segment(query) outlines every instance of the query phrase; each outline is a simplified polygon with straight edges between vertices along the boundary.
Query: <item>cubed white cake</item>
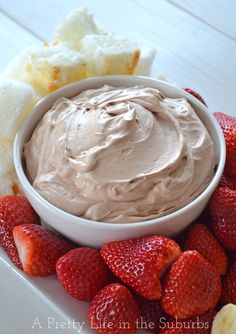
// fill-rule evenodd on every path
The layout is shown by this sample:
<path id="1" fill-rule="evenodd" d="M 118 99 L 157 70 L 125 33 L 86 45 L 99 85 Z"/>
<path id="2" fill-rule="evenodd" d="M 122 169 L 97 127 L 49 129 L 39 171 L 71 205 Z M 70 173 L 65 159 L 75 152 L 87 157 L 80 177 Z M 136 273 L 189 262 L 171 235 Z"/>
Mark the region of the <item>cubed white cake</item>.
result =
<path id="1" fill-rule="evenodd" d="M 27 74 L 28 79 L 31 84 L 37 88 L 49 93 L 62 86 L 78 80 L 84 79 L 86 76 L 86 61 L 83 55 L 67 46 L 66 44 L 62 43 L 63 44 L 52 45 L 34 50 L 31 54 L 26 68 Z"/>
<path id="2" fill-rule="evenodd" d="M 6 79 L 1 79 L 0 82 L 0 138 L 13 140 L 16 133 L 23 120 L 31 110 L 35 102 L 35 93 L 33 87 L 29 84 L 14 80 Z"/>
<path id="3" fill-rule="evenodd" d="M 81 51 L 85 56 L 87 60 L 87 76 L 105 75 L 116 74 L 133 74 L 134 71 L 139 61 L 140 51 L 137 45 L 129 40 L 128 38 L 122 37 L 112 34 L 106 35 L 88 35 L 83 38 L 81 42 Z"/>
<path id="4" fill-rule="evenodd" d="M 55 30 L 55 37 L 56 39 L 67 43 L 71 48 L 80 49 L 80 42 L 83 37 L 87 35 L 94 34 L 103 34 L 103 32 L 97 25 L 94 20 L 93 15 L 89 12 L 87 8 L 83 7 L 82 8 L 73 10 L 67 15 Z"/>

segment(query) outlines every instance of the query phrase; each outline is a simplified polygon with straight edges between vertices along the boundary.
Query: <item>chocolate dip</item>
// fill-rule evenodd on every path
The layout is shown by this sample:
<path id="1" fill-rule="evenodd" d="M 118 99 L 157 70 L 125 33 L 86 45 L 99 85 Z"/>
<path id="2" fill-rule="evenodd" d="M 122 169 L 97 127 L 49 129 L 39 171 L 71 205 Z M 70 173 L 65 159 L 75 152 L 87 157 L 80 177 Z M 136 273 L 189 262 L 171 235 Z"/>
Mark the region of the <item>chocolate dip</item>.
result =
<path id="1" fill-rule="evenodd" d="M 139 86 L 127 88 L 105 86 L 98 89 L 87 90 L 72 99 L 60 98 L 44 116 L 36 128 L 30 140 L 24 147 L 24 155 L 28 177 L 39 194 L 57 207 L 74 215 L 101 222 L 128 223 L 144 221 L 165 215 L 186 205 L 199 195 L 208 185 L 213 178 L 216 161 L 214 145 L 205 127 L 185 98 L 167 98 L 158 90 Z"/>

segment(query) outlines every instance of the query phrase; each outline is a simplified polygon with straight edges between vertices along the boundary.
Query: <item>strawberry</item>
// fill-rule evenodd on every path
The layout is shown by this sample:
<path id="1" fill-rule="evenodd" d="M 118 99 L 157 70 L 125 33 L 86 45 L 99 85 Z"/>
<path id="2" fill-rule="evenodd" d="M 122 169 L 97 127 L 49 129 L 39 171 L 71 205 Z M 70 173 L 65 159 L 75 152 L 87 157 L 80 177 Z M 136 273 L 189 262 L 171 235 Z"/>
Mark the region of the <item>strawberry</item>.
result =
<path id="1" fill-rule="evenodd" d="M 236 179 L 236 129 L 234 129 L 225 137 L 226 147 L 226 158 L 225 171 L 227 175 L 235 179 Z"/>
<path id="2" fill-rule="evenodd" d="M 146 237 L 139 238 L 108 243 L 101 248 L 101 254 L 104 260 L 114 274 L 119 277 L 122 281 L 136 290 L 136 292 L 145 298 L 151 300 L 156 300 L 160 299 L 162 290 L 161 285 L 159 280 L 163 273 L 178 257 L 181 253 L 180 248 L 176 242 L 168 238 L 157 236 L 152 236 Z"/>
<path id="3" fill-rule="evenodd" d="M 132 334 L 136 333 L 140 316 L 140 311 L 139 307 L 137 303 L 128 289 L 122 285 L 117 283 L 112 283 L 99 291 L 91 303 L 89 307 L 88 314 L 92 329 L 95 329 L 98 334 Z"/>
<path id="4" fill-rule="evenodd" d="M 227 257 L 222 247 L 218 241 L 214 237 L 208 228 L 204 225 L 200 224 L 195 224 L 192 228 L 189 233 L 185 242 L 184 249 L 187 250 L 195 250 L 199 252 L 205 259 L 215 267 L 220 275 L 224 275 L 226 271 L 228 262 Z"/>
<path id="5" fill-rule="evenodd" d="M 200 94 L 193 90 L 189 88 L 182 88 L 183 90 L 192 95 L 196 98 L 202 103 L 206 106 L 208 105 L 206 103 Z"/>
<path id="6" fill-rule="evenodd" d="M 219 186 L 220 187 L 228 188 L 232 190 L 236 190 L 236 179 L 229 177 L 224 174 L 223 174 L 220 181 Z"/>
<path id="7" fill-rule="evenodd" d="M 14 239 L 24 271 L 28 274 L 32 276 L 47 276 L 51 275 L 55 273 L 55 269 L 56 261 L 64 254 L 70 250 L 73 246 L 70 242 L 64 239 L 60 236 L 42 226 L 38 225 L 29 224 L 25 224 L 14 227 L 13 231 L 13 235 Z"/>
<path id="8" fill-rule="evenodd" d="M 28 223 L 33 224 L 39 224 L 40 222 L 38 215 L 37 215 L 26 198 L 22 196 L 15 196 L 11 195 L 9 196 L 1 196 L 0 199 L 0 244 L 7 254 L 12 261 L 14 265 L 21 269 L 22 269 L 22 265 L 18 255 L 18 252 L 15 245 L 12 234 L 12 230 L 15 226 Z"/>
<path id="9" fill-rule="evenodd" d="M 183 320 L 176 318 L 170 318 L 166 323 L 166 324 L 161 325 L 163 329 L 161 329 L 160 334 L 210 334 L 211 332 L 212 325 L 216 312 L 214 308 L 201 316 L 196 317 Z"/>
<path id="10" fill-rule="evenodd" d="M 140 307 L 141 313 L 141 317 L 140 321 L 139 328 L 145 329 L 153 333 L 159 333 L 160 326 L 162 322 L 166 320 L 166 316 L 160 305 L 160 301 L 150 301 L 146 299 L 139 297 L 136 298 L 136 299 Z"/>
<path id="11" fill-rule="evenodd" d="M 89 301 L 93 299 L 99 290 L 108 284 L 111 277 L 110 272 L 108 268 L 105 264 L 98 250 L 92 248 L 83 247 L 72 250 L 64 255 L 57 261 L 56 268 L 57 275 L 61 283 L 67 292 L 73 297 L 79 300 L 85 301 Z"/>
<path id="12" fill-rule="evenodd" d="M 163 293 L 161 303 L 163 310 L 172 317 L 178 317 L 184 319 L 201 315 L 216 306 L 221 294 L 221 280 L 215 268 L 196 251 L 185 251 L 171 267 L 165 278 L 163 288 Z"/>
<path id="13" fill-rule="evenodd" d="M 236 117 L 231 116 L 223 113 L 221 112 L 215 112 L 214 115 L 216 118 L 223 132 L 225 137 L 233 130 L 236 130 Z"/>
<path id="14" fill-rule="evenodd" d="M 211 199 L 210 206 L 212 220 L 211 225 L 213 233 L 222 244 L 225 247 L 230 250 L 235 251 L 236 249 L 236 191 L 221 187 L 216 189 Z"/>
<path id="15" fill-rule="evenodd" d="M 227 273 L 223 279 L 222 290 L 222 301 L 226 304 L 230 303 L 235 304 L 236 304 L 236 260 L 232 265 Z"/>

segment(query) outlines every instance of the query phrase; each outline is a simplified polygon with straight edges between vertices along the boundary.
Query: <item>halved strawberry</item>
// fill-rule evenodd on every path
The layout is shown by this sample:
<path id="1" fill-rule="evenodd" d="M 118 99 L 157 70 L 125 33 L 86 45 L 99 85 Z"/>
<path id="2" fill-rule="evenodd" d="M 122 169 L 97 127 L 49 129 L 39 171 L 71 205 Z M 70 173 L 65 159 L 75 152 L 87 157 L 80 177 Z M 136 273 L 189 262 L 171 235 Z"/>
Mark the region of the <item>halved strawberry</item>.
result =
<path id="1" fill-rule="evenodd" d="M 79 300 L 86 301 L 92 300 L 99 290 L 109 283 L 111 277 L 110 272 L 108 268 L 104 262 L 98 250 L 92 248 L 84 247 L 80 247 L 82 248 L 77 248 L 70 251 L 64 255 L 57 261 L 56 265 L 56 269 L 57 275 L 61 283 L 67 292 L 73 297 Z"/>
<path id="2" fill-rule="evenodd" d="M 166 313 L 173 317 L 176 317 L 184 319 L 201 315 L 208 311 L 216 306 L 221 295 L 221 279 L 215 268 L 196 251 L 184 251 L 171 267 L 164 280 L 163 293 L 161 303 L 162 307 Z"/>
<path id="3" fill-rule="evenodd" d="M 206 106 L 207 106 L 206 102 L 205 101 L 200 94 L 193 90 L 194 89 L 186 88 L 181 88 L 184 90 L 195 97 L 196 98 L 202 103 Z"/>
<path id="4" fill-rule="evenodd" d="M 54 274 L 55 272 L 56 261 L 63 255 L 74 247 L 74 245 L 60 236 L 42 226 L 38 225 L 29 224 L 25 224 L 14 227 L 13 231 L 13 235 L 16 246 L 18 251 L 19 257 L 22 263 L 23 269 L 26 273 L 32 276 L 48 276 Z"/>
<path id="5" fill-rule="evenodd" d="M 213 233 L 223 246 L 229 250 L 236 251 L 236 191 L 221 187 L 216 189 L 211 199 L 210 206 L 212 220 L 211 218 L 211 227 Z"/>
<path id="6" fill-rule="evenodd" d="M 195 250 L 199 252 L 205 259 L 215 267 L 220 275 L 225 274 L 227 267 L 228 260 L 226 255 L 221 245 L 214 237 L 210 231 L 207 226 L 200 224 L 195 224 L 191 229 L 188 235 L 184 245 L 184 250 Z"/>
<path id="7" fill-rule="evenodd" d="M 21 196 L 8 195 L 10 196 L 1 196 L 0 199 L 0 244 L 7 254 L 12 261 L 14 265 L 21 269 L 22 269 L 22 265 L 18 255 L 18 252 L 15 245 L 12 234 L 12 230 L 15 226 L 23 224 L 40 224 L 40 220 L 38 216 L 26 198 Z"/>
<path id="8" fill-rule="evenodd" d="M 135 289 L 140 295 L 147 299 L 152 300 L 160 299 L 162 291 L 160 280 L 163 273 L 178 257 L 181 253 L 181 249 L 175 241 L 165 237 L 157 236 L 152 236 L 146 237 L 113 242 L 105 244 L 101 249 L 101 254 L 104 260 L 113 273 L 128 285 Z"/>
<path id="9" fill-rule="evenodd" d="M 138 323 L 140 316 L 140 311 L 139 307 L 137 303 L 128 289 L 122 285 L 117 283 L 112 283 L 99 291 L 91 303 L 89 307 L 88 314 L 92 330 L 95 329 L 96 333 L 101 334 L 135 334 L 137 331 Z"/>
<path id="10" fill-rule="evenodd" d="M 216 118 L 223 132 L 225 137 L 233 130 L 236 130 L 236 117 L 225 114 L 222 112 L 215 112 L 214 115 Z"/>

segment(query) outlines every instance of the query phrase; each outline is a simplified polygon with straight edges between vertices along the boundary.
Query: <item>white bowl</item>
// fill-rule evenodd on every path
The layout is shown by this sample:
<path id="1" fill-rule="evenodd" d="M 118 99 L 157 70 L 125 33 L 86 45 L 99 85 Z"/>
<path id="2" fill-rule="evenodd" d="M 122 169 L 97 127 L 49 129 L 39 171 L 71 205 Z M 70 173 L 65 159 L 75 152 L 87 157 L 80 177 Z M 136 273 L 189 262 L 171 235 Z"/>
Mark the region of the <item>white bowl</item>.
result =
<path id="1" fill-rule="evenodd" d="M 222 132 L 217 122 L 214 117 L 204 105 L 191 95 L 182 90 L 164 82 L 154 79 L 142 77 L 119 75 L 110 76 L 96 77 L 74 83 L 64 87 L 54 92 L 43 99 L 37 104 L 27 118 L 16 136 L 14 144 L 14 163 L 21 187 L 33 207 L 45 223 L 70 239 L 82 245 L 99 247 L 106 242 L 131 238 L 147 235 L 155 235 L 174 236 L 190 224 L 194 219 L 198 217 L 206 205 L 218 183 L 222 174 L 225 162 L 225 144 Z M 22 155 L 23 145 L 27 142 L 36 126 L 43 116 L 51 107 L 56 100 L 62 96 L 70 98 L 89 88 L 98 88 L 105 84 L 125 87 L 137 85 L 143 85 L 149 87 L 156 88 L 163 92 L 166 96 L 174 98 L 181 97 L 187 98 L 193 106 L 196 112 L 208 130 L 214 142 L 218 166 L 214 177 L 209 185 L 199 196 L 186 206 L 174 212 L 162 217 L 143 222 L 120 224 L 105 223 L 89 220 L 69 214 L 51 204 L 40 195 L 32 186 L 25 174 Z"/>

